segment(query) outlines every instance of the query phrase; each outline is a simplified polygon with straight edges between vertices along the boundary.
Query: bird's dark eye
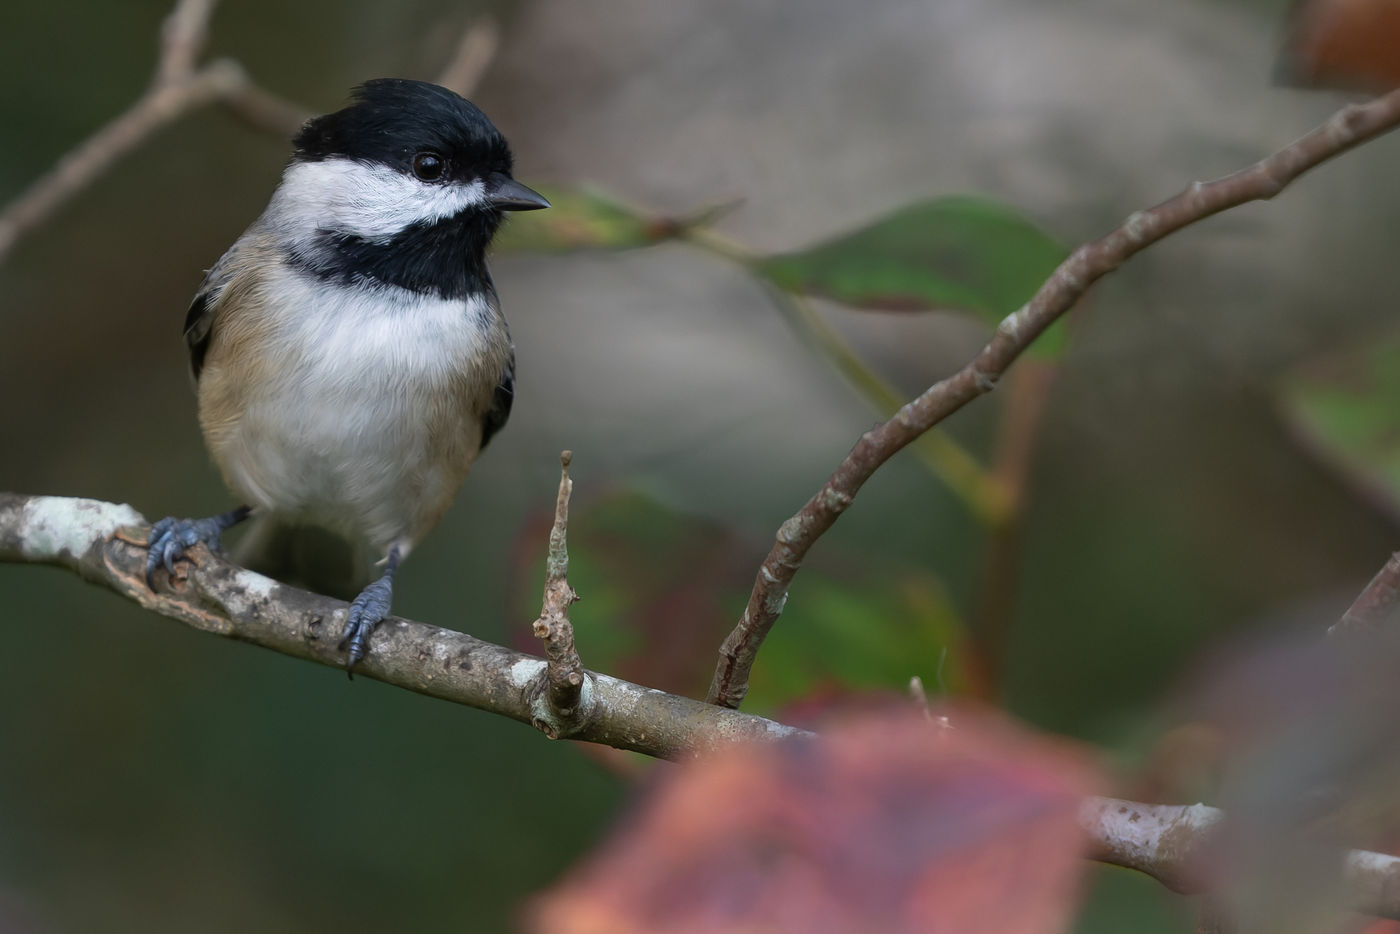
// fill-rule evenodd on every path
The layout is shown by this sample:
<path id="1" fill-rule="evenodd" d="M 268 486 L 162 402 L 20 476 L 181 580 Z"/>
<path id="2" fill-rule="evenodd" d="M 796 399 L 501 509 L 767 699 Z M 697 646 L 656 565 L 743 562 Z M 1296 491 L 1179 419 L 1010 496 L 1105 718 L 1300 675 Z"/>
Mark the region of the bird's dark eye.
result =
<path id="1" fill-rule="evenodd" d="M 429 151 L 424 151 L 415 154 L 412 164 L 414 173 L 420 180 L 431 181 L 439 179 L 444 173 L 446 166 L 446 162 L 439 154 Z"/>

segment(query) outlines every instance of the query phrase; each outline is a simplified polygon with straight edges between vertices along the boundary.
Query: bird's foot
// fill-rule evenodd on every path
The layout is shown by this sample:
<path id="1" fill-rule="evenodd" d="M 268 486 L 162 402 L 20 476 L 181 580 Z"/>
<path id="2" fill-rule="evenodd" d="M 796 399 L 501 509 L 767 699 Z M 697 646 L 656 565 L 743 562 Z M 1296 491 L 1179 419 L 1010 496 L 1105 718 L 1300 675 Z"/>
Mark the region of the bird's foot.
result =
<path id="1" fill-rule="evenodd" d="M 155 590 L 154 574 L 157 568 L 163 566 L 172 579 L 176 577 L 175 562 L 183 558 L 187 559 L 186 550 L 201 542 L 214 551 L 219 550 L 222 531 L 243 520 L 251 513 L 251 507 L 243 506 L 228 513 L 201 519 L 185 519 L 167 517 L 156 522 L 151 529 L 147 545 L 148 550 L 144 577 L 151 590 Z"/>
<path id="2" fill-rule="evenodd" d="M 351 678 L 354 666 L 368 654 L 370 637 L 378 624 L 389 615 L 392 599 L 392 573 L 387 573 L 382 577 L 369 584 L 351 603 L 339 648 L 348 650 L 346 669 Z"/>

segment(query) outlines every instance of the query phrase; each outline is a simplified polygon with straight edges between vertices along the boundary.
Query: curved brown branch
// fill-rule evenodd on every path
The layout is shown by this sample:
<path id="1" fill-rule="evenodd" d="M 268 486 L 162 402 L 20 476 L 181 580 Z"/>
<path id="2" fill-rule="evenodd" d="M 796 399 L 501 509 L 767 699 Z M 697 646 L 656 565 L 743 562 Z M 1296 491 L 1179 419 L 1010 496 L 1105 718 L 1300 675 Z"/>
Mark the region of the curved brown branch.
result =
<path id="1" fill-rule="evenodd" d="M 977 397 L 991 391 L 1009 366 L 1044 330 L 1073 306 L 1092 284 L 1144 248 L 1191 224 L 1249 201 L 1270 199 L 1308 170 L 1400 124 L 1399 90 L 1366 103 L 1346 106 L 1312 132 L 1252 166 L 1210 183 L 1195 183 L 1176 196 L 1152 208 L 1135 213 L 1107 236 L 1077 248 L 1053 273 L 1027 305 L 1005 318 L 981 353 L 957 373 L 937 383 L 901 408 L 890 420 L 866 432 L 818 492 L 779 529 L 774 545 L 761 565 L 742 619 L 722 644 L 708 699 L 719 706 L 738 707 L 747 691 L 749 673 L 758 650 L 783 609 L 794 576 L 812 545 L 832 526 L 875 470 L 911 441 Z"/>
<path id="2" fill-rule="evenodd" d="M 0 493 L 0 561 L 53 564 L 64 567 L 153 611 L 199 629 L 341 669 L 344 655 L 336 647 L 348 604 L 287 586 L 234 565 L 197 548 L 198 564 L 173 591 L 150 592 L 143 579 L 143 551 L 116 535 L 144 535 L 146 520 L 128 506 L 92 500 Z M 355 672 L 413 691 L 474 707 L 533 724 L 540 716 L 536 703 L 547 684 L 546 661 L 459 633 L 391 616 L 374 631 L 371 654 Z M 742 739 L 769 739 L 802 734 L 801 730 L 591 672 L 586 674 L 581 703 L 590 715 L 555 734 L 672 759 Z"/>

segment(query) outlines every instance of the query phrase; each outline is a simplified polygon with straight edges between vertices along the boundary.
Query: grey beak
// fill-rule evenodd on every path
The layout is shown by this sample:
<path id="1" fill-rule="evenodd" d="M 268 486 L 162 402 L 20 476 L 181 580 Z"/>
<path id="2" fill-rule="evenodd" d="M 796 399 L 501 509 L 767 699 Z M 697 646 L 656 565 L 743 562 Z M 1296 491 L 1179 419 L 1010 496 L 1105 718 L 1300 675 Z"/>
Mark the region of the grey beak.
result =
<path id="1" fill-rule="evenodd" d="M 520 211 L 541 209 L 550 207 L 550 203 L 540 194 L 502 173 L 491 173 L 485 180 L 487 199 L 491 205 L 502 211 Z"/>

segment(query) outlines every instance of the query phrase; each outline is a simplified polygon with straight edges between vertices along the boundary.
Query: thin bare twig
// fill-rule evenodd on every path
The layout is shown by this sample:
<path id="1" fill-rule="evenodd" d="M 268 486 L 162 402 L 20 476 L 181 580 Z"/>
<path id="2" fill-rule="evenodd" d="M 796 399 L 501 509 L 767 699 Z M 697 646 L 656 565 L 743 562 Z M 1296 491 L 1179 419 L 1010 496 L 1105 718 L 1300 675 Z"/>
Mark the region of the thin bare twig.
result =
<path id="1" fill-rule="evenodd" d="M 203 48 L 216 0 L 180 0 L 163 24 L 160 57 L 148 90 L 126 110 L 65 155 L 0 212 L 0 261 L 4 260 L 21 236 L 45 221 L 64 203 L 91 184 L 99 175 L 160 128 L 199 108 L 215 102 L 224 104 L 254 127 L 287 139 L 305 121 L 305 111 L 256 86 L 238 63 L 225 59 L 213 61 L 197 71 L 194 66 Z"/>
<path id="2" fill-rule="evenodd" d="M 165 85 L 146 94 L 130 108 L 64 156 L 0 212 L 0 261 L 6 256 L 21 236 L 44 221 L 61 205 L 86 187 L 113 163 L 133 149 L 158 129 L 186 113 L 221 97 L 244 80 L 241 70 L 227 62 L 217 68 L 210 66 L 189 82 Z"/>
<path id="3" fill-rule="evenodd" d="M 1344 632 L 1373 630 L 1387 622 L 1400 606 L 1400 552 L 1393 554 L 1339 620 L 1328 630 L 1329 636 Z"/>
<path id="4" fill-rule="evenodd" d="M 587 705 L 583 703 L 587 675 L 576 650 L 572 626 L 568 616 L 569 607 L 580 598 L 568 584 L 567 522 L 572 483 L 568 471 L 572 455 L 568 450 L 561 453 L 561 475 L 554 522 L 550 536 L 541 614 L 533 626 L 534 635 L 544 641 L 547 665 L 539 700 L 544 704 L 533 724 L 554 739 L 577 732 L 588 715 Z"/>
<path id="5" fill-rule="evenodd" d="M 242 87 L 221 97 L 219 102 L 232 114 L 252 129 L 275 137 L 281 140 L 291 139 L 313 114 L 309 110 L 270 92 L 248 80 Z"/>
<path id="6" fill-rule="evenodd" d="M 196 62 L 207 40 L 208 28 L 218 0 L 177 0 L 176 6 L 163 23 L 161 29 L 161 53 L 152 85 L 158 87 L 186 82 L 193 76 Z"/>
<path id="7" fill-rule="evenodd" d="M 310 115 L 309 111 L 270 92 L 254 83 L 239 63 L 223 58 L 196 69 L 218 0 L 179 0 L 162 25 L 160 54 L 151 83 L 143 95 L 126 110 L 64 156 L 0 212 L 0 263 L 4 260 L 20 237 L 46 220 L 64 203 L 91 184 L 101 173 L 164 126 L 203 106 L 218 102 L 253 129 L 286 139 L 294 135 Z M 482 20 L 466 30 L 454 57 L 438 82 L 465 95 L 472 91 L 494 57 L 499 41 L 499 31 L 493 21 Z"/>
<path id="8" fill-rule="evenodd" d="M 1078 248 L 1057 269 L 1027 305 L 1002 320 L 990 342 L 970 363 L 902 407 L 894 417 L 864 434 L 818 492 L 778 530 L 776 540 L 759 569 L 743 617 L 723 643 L 707 699 L 722 706 L 738 707 L 747 691 L 749 673 L 760 646 L 781 613 L 796 572 L 813 544 L 832 526 L 870 476 L 894 454 L 967 403 L 992 390 L 1006 370 L 1036 337 L 1074 305 L 1093 283 L 1148 246 L 1197 221 L 1246 202 L 1271 199 L 1304 172 L 1400 124 L 1399 90 L 1365 103 L 1346 106 L 1312 132 L 1252 166 L 1210 183 L 1194 183 L 1180 194 L 1152 208 L 1135 213 L 1107 236 Z"/>
<path id="9" fill-rule="evenodd" d="M 1006 647 L 1017 603 L 1027 486 L 1045 406 L 1058 370 L 1053 363 L 1029 359 L 1014 371 L 1010 380 L 996 448 L 992 478 L 1002 508 L 989 526 L 980 567 L 972 629 L 978 669 L 974 683 L 979 697 L 997 697 L 1004 675 Z"/>
<path id="10" fill-rule="evenodd" d="M 476 89 L 485 73 L 494 59 L 500 43 L 500 31 L 493 19 L 484 18 L 472 24 L 463 34 L 452 60 L 447 64 L 439 75 L 436 83 L 453 91 L 464 97 L 469 97 Z"/>

